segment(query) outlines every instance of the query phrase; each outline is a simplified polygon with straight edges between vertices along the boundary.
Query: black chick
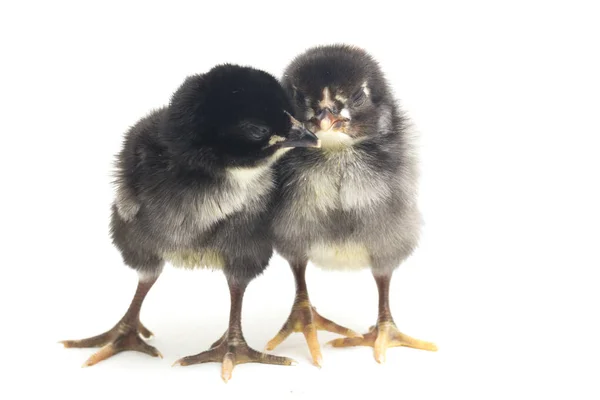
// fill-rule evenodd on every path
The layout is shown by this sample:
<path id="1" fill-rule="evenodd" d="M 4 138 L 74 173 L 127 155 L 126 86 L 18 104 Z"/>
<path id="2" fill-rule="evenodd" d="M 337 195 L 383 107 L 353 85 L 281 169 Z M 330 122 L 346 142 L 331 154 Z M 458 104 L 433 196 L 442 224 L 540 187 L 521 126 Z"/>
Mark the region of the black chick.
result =
<path id="1" fill-rule="evenodd" d="M 168 106 L 155 111 L 141 120 L 127 132 L 122 149 L 117 158 L 117 195 L 112 207 L 111 236 L 125 263 L 139 273 L 139 284 L 131 305 L 120 321 L 108 332 L 87 339 L 63 342 L 65 347 L 103 347 L 83 364 L 89 366 L 124 350 L 134 350 L 160 357 L 159 352 L 140 338 L 153 335 L 140 323 L 139 314 L 144 298 L 159 276 L 166 261 L 186 268 L 205 267 L 222 269 L 227 279 L 231 297 L 229 329 L 208 351 L 176 361 L 182 365 L 223 361 L 222 378 L 227 382 L 235 364 L 249 362 L 289 365 L 293 360 L 260 353 L 247 346 L 242 333 L 241 322 L 242 299 L 248 283 L 265 269 L 273 252 L 271 236 L 268 225 L 269 214 L 268 205 L 274 189 L 272 163 L 293 146 L 317 146 L 317 138 L 291 117 L 292 107 L 279 82 L 269 74 L 252 68 L 233 65 L 220 65 L 203 74 L 188 77 L 173 95 Z"/>
<path id="2" fill-rule="evenodd" d="M 417 185 L 416 154 L 408 133 L 408 123 L 401 113 L 378 65 L 363 49 L 342 45 L 332 45 L 313 48 L 298 56 L 286 69 L 281 83 L 295 103 L 296 116 L 315 132 L 323 145 L 318 149 L 297 149 L 286 154 L 277 164 L 278 189 L 272 222 L 275 240 L 275 250 L 290 262 L 296 281 L 296 297 L 292 312 L 281 330 L 266 346 L 271 351 L 293 332 L 301 331 L 305 335 L 314 363 L 320 365 L 322 357 L 316 331 L 322 329 L 353 337 L 334 340 L 332 344 L 337 347 L 362 345 L 373 346 L 376 361 L 383 362 L 387 346 L 405 346 L 436 351 L 435 345 L 406 336 L 396 328 L 390 311 L 388 292 L 392 273 L 413 251 L 419 242 L 420 216 L 416 201 Z M 307 260 L 323 268 L 344 269 L 371 268 L 379 291 L 379 313 L 376 325 L 363 337 L 320 316 L 310 304 L 305 279 Z"/>

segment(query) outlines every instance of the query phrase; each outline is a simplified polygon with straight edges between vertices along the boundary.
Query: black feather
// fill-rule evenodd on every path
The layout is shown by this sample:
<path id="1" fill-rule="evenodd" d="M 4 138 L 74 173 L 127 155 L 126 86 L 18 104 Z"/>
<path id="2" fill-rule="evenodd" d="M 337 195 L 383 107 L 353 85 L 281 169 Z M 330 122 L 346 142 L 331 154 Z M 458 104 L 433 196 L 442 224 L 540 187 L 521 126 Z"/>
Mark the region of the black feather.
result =
<path id="1" fill-rule="evenodd" d="M 232 65 L 221 65 L 204 74 L 188 77 L 174 94 L 168 106 L 154 111 L 140 121 L 127 132 L 122 149 L 117 158 L 117 198 L 112 208 L 111 231 L 113 242 L 120 251 L 126 264 L 145 273 L 160 273 L 167 254 L 189 251 L 200 253 L 206 251 L 217 252 L 224 260 L 224 273 L 242 281 L 248 281 L 263 271 L 272 255 L 271 235 L 268 229 L 268 204 L 273 185 L 271 170 L 268 165 L 276 150 L 276 146 L 268 146 L 269 135 L 257 138 L 256 129 L 276 133 L 285 138 L 292 125 L 284 111 L 293 112 L 287 96 L 276 79 L 267 73 L 251 68 Z M 233 168 L 262 168 L 247 188 L 237 185 L 228 171 Z"/>

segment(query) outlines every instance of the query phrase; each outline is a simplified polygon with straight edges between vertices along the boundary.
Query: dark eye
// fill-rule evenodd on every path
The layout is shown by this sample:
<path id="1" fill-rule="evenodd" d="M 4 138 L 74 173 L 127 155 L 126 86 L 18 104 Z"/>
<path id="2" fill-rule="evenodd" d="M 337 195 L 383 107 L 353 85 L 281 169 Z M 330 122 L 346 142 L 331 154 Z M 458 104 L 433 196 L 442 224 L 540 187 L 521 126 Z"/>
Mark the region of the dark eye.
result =
<path id="1" fill-rule="evenodd" d="M 351 99 L 352 103 L 352 105 L 356 107 L 360 106 L 364 103 L 366 99 L 366 95 L 363 89 L 361 89 L 355 93 L 352 97 Z"/>
<path id="2" fill-rule="evenodd" d="M 270 129 L 266 126 L 257 123 L 245 121 L 240 124 L 240 126 L 243 131 L 245 136 L 252 140 L 256 141 L 260 141 L 266 139 L 270 134 Z"/>
<path id="3" fill-rule="evenodd" d="M 297 91 L 295 91 L 294 96 L 295 101 L 297 106 L 301 107 L 305 107 L 306 103 L 305 104 L 306 99 L 304 95 L 301 93 Z"/>

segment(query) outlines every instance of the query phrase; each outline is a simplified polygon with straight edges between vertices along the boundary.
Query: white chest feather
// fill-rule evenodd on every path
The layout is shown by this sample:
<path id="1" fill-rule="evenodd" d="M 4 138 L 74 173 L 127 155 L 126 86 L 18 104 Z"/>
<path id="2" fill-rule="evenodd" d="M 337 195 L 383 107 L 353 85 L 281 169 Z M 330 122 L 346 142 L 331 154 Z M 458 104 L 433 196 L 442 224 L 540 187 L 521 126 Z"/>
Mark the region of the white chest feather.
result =
<path id="1" fill-rule="evenodd" d="M 385 178 L 376 173 L 361 156 L 350 148 L 342 151 L 327 152 L 323 162 L 301 172 L 298 191 L 300 198 L 295 203 L 297 208 L 306 208 L 305 212 L 314 209 L 324 213 L 330 210 L 341 209 L 346 211 L 355 210 L 367 210 L 386 200 L 391 194 L 391 189 Z"/>
<path id="2" fill-rule="evenodd" d="M 196 199 L 197 216 L 198 222 L 202 227 L 207 227 L 219 221 L 224 219 L 228 216 L 245 208 L 255 206 L 266 193 L 271 189 L 273 185 L 270 166 L 264 166 L 255 168 L 232 168 L 227 170 L 227 179 L 212 192 L 204 194 Z"/>
<path id="3" fill-rule="evenodd" d="M 366 268 L 370 266 L 371 262 L 370 256 L 365 246 L 357 243 L 346 242 L 344 243 L 317 243 L 312 245 L 308 252 L 308 256 L 313 264 L 324 269 L 341 269 L 354 270 Z"/>
<path id="4" fill-rule="evenodd" d="M 221 254 L 213 250 L 204 249 L 200 251 L 194 251 L 190 250 L 164 253 L 163 258 L 174 266 L 177 267 L 189 269 L 199 268 L 222 269 L 224 266 L 224 260 Z"/>
<path id="5" fill-rule="evenodd" d="M 341 149 L 346 148 L 352 145 L 355 140 L 344 132 L 333 130 L 328 130 L 326 131 L 322 131 L 316 132 L 316 136 L 320 139 L 321 143 L 321 147 L 324 149 Z"/>

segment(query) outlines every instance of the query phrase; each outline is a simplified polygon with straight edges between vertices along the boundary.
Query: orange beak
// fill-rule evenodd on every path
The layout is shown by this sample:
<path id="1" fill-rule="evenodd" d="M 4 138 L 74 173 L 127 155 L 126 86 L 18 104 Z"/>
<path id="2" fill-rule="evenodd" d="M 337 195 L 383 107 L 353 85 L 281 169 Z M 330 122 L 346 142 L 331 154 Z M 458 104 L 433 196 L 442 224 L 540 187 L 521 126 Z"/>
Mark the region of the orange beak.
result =
<path id="1" fill-rule="evenodd" d="M 318 117 L 320 129 L 324 131 L 326 131 L 330 129 L 337 121 L 334 115 L 327 109 L 324 110 L 324 111 L 320 113 Z"/>
<path id="2" fill-rule="evenodd" d="M 320 114 L 316 116 L 319 126 L 322 131 L 327 131 L 343 122 L 345 119 L 333 114 L 330 110 L 326 108 Z"/>

